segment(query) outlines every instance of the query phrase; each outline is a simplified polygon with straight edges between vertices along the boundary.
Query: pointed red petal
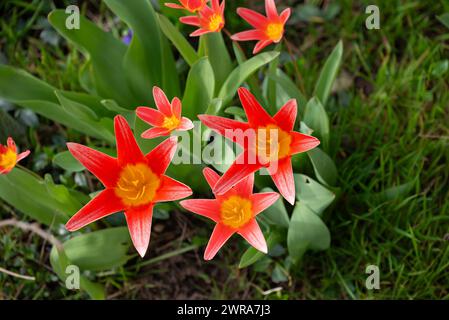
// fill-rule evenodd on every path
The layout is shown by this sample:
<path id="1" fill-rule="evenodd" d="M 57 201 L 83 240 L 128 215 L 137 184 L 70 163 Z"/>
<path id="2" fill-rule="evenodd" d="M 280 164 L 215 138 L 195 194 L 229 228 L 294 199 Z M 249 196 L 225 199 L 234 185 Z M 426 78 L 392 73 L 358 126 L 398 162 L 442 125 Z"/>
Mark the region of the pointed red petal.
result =
<path id="1" fill-rule="evenodd" d="M 277 10 L 276 7 L 274 0 L 265 0 L 265 7 L 267 15 L 270 20 L 277 20 L 278 16 Z"/>
<path id="2" fill-rule="evenodd" d="M 260 193 L 254 194 L 250 196 L 250 200 L 252 201 L 252 208 L 254 216 L 262 212 L 269 207 L 279 199 L 279 194 L 275 192 L 268 192 L 266 193 Z"/>
<path id="3" fill-rule="evenodd" d="M 211 2 L 212 8 L 214 12 L 219 12 L 220 10 L 219 0 L 211 0 Z M 224 2 L 223 0 L 222 5 Z"/>
<path id="4" fill-rule="evenodd" d="M 237 41 L 247 41 L 260 40 L 264 40 L 268 37 L 266 35 L 263 31 L 257 30 L 248 30 L 246 31 L 240 32 L 236 34 L 232 35 L 231 39 Z"/>
<path id="5" fill-rule="evenodd" d="M 158 127 L 162 126 L 165 116 L 158 110 L 146 107 L 139 107 L 136 109 L 136 113 L 139 118 L 153 126 Z"/>
<path id="6" fill-rule="evenodd" d="M 236 191 L 237 195 L 247 198 L 248 198 L 252 195 L 254 183 L 254 173 L 252 173 L 238 183 L 234 186 L 234 190 Z"/>
<path id="7" fill-rule="evenodd" d="M 7 140 L 7 144 L 8 148 L 12 149 L 15 152 L 17 152 L 17 148 L 15 142 L 12 137 L 8 137 Z"/>
<path id="8" fill-rule="evenodd" d="M 266 17 L 259 13 L 250 9 L 244 8 L 238 8 L 237 10 L 237 14 L 245 20 L 252 26 L 257 29 L 265 29 L 265 28 L 268 23 L 268 21 Z"/>
<path id="9" fill-rule="evenodd" d="M 260 40 L 256 45 L 253 51 L 253 54 L 257 54 L 258 53 L 266 47 L 272 43 L 274 42 L 270 40 Z"/>
<path id="10" fill-rule="evenodd" d="M 23 152 L 19 154 L 18 153 L 17 159 L 16 161 L 18 162 L 25 158 L 26 157 L 30 154 L 30 150 L 27 150 Z"/>
<path id="11" fill-rule="evenodd" d="M 145 156 L 151 169 L 157 174 L 160 175 L 164 174 L 170 164 L 175 153 L 177 148 L 177 137 L 170 137 L 161 143 Z"/>
<path id="12" fill-rule="evenodd" d="M 217 194 L 222 194 L 226 192 L 240 181 L 261 168 L 263 166 L 259 163 L 249 164 L 248 161 L 249 157 L 246 151 L 239 155 L 235 161 L 224 174 L 219 180 L 216 184 L 213 191 Z"/>
<path id="13" fill-rule="evenodd" d="M 216 132 L 232 141 L 237 143 L 241 145 L 245 145 L 245 134 L 250 127 L 249 127 L 248 123 L 245 123 L 230 119 L 222 117 L 209 115 L 198 115 L 198 117 L 204 125 L 205 125 Z"/>
<path id="14" fill-rule="evenodd" d="M 187 200 L 180 201 L 180 205 L 185 208 L 185 209 L 200 215 L 208 218 L 218 223 L 220 220 L 220 213 L 221 205 L 219 201 L 215 199 L 191 199 Z"/>
<path id="15" fill-rule="evenodd" d="M 200 19 L 196 16 L 184 16 L 186 17 L 181 17 L 179 18 L 180 22 L 184 23 L 184 24 L 196 26 L 200 26 Z"/>
<path id="16" fill-rule="evenodd" d="M 213 190 L 217 182 L 220 178 L 220 175 L 217 173 L 212 169 L 207 167 L 208 168 L 203 169 L 203 174 L 211 189 Z"/>
<path id="17" fill-rule="evenodd" d="M 125 214 L 128 227 L 131 238 L 134 245 L 140 256 L 144 257 L 148 247 L 150 239 L 153 210 L 153 205 L 148 205 L 146 206 L 142 206 L 126 210 Z"/>
<path id="18" fill-rule="evenodd" d="M 165 94 L 162 89 L 154 85 L 153 90 L 153 97 L 157 107 L 159 111 L 161 111 L 164 115 L 168 117 L 172 116 L 171 107 L 171 105 Z"/>
<path id="19" fill-rule="evenodd" d="M 218 223 L 215 227 L 212 234 L 210 238 L 204 254 L 204 259 L 209 260 L 213 259 L 216 254 L 228 239 L 231 237 L 234 232 L 234 230 L 220 223 Z"/>
<path id="20" fill-rule="evenodd" d="M 89 171 L 93 174 L 107 187 L 115 187 L 118 176 L 120 169 L 116 159 L 110 156 L 103 153 L 82 145 L 74 143 L 67 143 L 67 146 L 71 154 Z"/>
<path id="21" fill-rule="evenodd" d="M 175 97 L 176 98 L 173 98 L 171 103 L 172 113 L 177 119 L 181 118 L 182 108 L 182 103 L 179 98 Z"/>
<path id="22" fill-rule="evenodd" d="M 283 10 L 281 14 L 280 15 L 280 20 L 282 24 L 285 24 L 288 20 L 291 14 L 291 10 L 292 9 L 288 8 L 284 10 Z"/>
<path id="23" fill-rule="evenodd" d="M 278 189 L 281 194 L 290 204 L 294 205 L 295 199 L 295 188 L 293 172 L 292 165 L 290 156 L 285 158 L 280 160 L 279 159 L 277 169 L 273 170 L 268 169 L 273 180 Z"/>
<path id="24" fill-rule="evenodd" d="M 191 33 L 190 36 L 193 37 L 200 36 L 206 34 L 211 33 L 211 31 L 204 29 L 201 28 Z"/>
<path id="25" fill-rule="evenodd" d="M 131 163 L 136 163 L 142 161 L 143 155 L 136 141 L 132 131 L 129 125 L 124 117 L 119 115 L 114 118 L 114 122 L 116 139 L 118 160 L 119 165 Z"/>
<path id="26" fill-rule="evenodd" d="M 262 232 L 259 226 L 256 221 L 256 219 L 251 219 L 249 223 L 239 230 L 238 233 L 250 243 L 253 247 L 262 252 L 266 254 L 268 251 L 266 241 Z"/>
<path id="27" fill-rule="evenodd" d="M 250 126 L 254 128 L 263 127 L 273 123 L 275 121 L 271 117 L 250 92 L 248 89 L 242 87 L 238 89 L 238 94 L 242 105 L 245 110 L 248 120 Z"/>
<path id="28" fill-rule="evenodd" d="M 141 135 L 141 137 L 145 139 L 153 139 L 159 137 L 165 136 L 169 136 L 171 133 L 171 131 L 165 128 L 158 127 L 154 127 L 144 131 Z"/>
<path id="29" fill-rule="evenodd" d="M 165 6 L 175 9 L 186 9 L 182 6 L 174 3 L 165 3 Z"/>
<path id="30" fill-rule="evenodd" d="M 320 144 L 320 141 L 315 137 L 297 132 L 291 132 L 292 138 L 292 142 L 290 147 L 290 151 L 292 155 L 295 154 L 308 151 L 316 147 Z"/>
<path id="31" fill-rule="evenodd" d="M 182 117 L 181 121 L 177 129 L 178 130 L 182 131 L 186 131 L 190 130 L 195 127 L 194 126 L 193 122 L 189 119 L 185 117 Z"/>
<path id="32" fill-rule="evenodd" d="M 161 184 L 157 192 L 153 202 L 161 202 L 174 201 L 182 199 L 191 196 L 192 192 L 191 188 L 184 184 L 167 176 L 160 176 Z"/>
<path id="33" fill-rule="evenodd" d="M 282 129 L 286 131 L 292 131 L 294 127 L 297 115 L 297 103 L 295 99 L 291 99 L 279 110 L 273 118 L 277 123 L 278 126 Z"/>
<path id="34" fill-rule="evenodd" d="M 75 231 L 93 222 L 117 212 L 121 211 L 125 209 L 125 207 L 122 202 L 115 194 L 114 189 L 106 189 L 100 193 L 81 209 L 67 222 L 66 227 L 67 231 Z"/>

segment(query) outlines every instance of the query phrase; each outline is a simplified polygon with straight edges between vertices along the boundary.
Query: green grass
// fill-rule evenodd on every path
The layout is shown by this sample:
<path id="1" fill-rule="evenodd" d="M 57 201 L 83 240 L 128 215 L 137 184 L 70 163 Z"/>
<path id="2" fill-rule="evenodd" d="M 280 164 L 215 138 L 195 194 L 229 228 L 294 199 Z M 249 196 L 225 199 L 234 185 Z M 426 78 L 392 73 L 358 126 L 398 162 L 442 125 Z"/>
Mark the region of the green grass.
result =
<path id="1" fill-rule="evenodd" d="M 332 246 L 327 252 L 307 253 L 299 265 L 291 270 L 287 282 L 273 283 L 271 270 L 267 271 L 262 262 L 251 268 L 239 271 L 237 265 L 242 248 L 234 238 L 219 258 L 207 264 L 201 262 L 202 248 L 172 257 L 138 271 L 130 263 L 128 267 L 100 277 L 100 281 L 107 284 L 111 298 L 170 298 L 174 297 L 219 298 L 323 299 L 449 299 L 449 279 L 447 272 L 449 265 L 449 126 L 449 71 L 444 67 L 449 48 L 449 31 L 435 17 L 449 10 L 449 4 L 418 1 L 370 1 L 356 5 L 349 1 L 340 1 L 340 13 L 330 21 L 299 22 L 295 31 L 290 29 L 287 36 L 294 45 L 299 58 L 298 65 L 306 92 L 310 95 L 325 59 L 339 39 L 343 39 L 345 49 L 343 66 L 338 79 L 339 89 L 328 103 L 332 125 L 332 153 L 336 160 L 339 173 L 340 199 L 323 215 L 332 235 Z M 0 249 L 4 268 L 36 276 L 36 281 L 31 283 L 12 279 L 0 273 L 1 298 L 80 298 L 86 296 L 60 289 L 56 277 L 49 268 L 46 246 L 40 239 L 10 229 L 0 231 Z M 43 45 L 32 27 L 19 39 L 5 37 L 2 51 L 12 65 L 23 67 L 44 79 L 65 88 L 77 89 L 76 75 L 80 57 L 74 53 L 68 54 L 64 46 Z M 153 239 L 150 248 L 155 256 L 176 250 L 184 239 L 199 239 L 200 244 L 210 231 L 209 225 L 174 212 L 167 227 L 172 233 L 167 238 Z M 364 7 L 378 2 L 381 16 L 381 30 L 366 30 Z M 368 291 L 365 287 L 365 267 L 371 263 L 380 267 L 381 290 Z M 1 219 L 11 217 L 11 211 L 1 210 Z M 39 129 L 27 129 L 29 138 L 39 133 Z M 93 9 L 107 17 L 111 16 L 101 7 Z M 287 60 L 285 68 L 294 76 L 293 68 Z M 18 7 L 14 14 L 31 15 Z M 278 287 L 282 289 L 269 294 L 262 292 Z M 171 241 L 167 248 L 158 249 Z"/>

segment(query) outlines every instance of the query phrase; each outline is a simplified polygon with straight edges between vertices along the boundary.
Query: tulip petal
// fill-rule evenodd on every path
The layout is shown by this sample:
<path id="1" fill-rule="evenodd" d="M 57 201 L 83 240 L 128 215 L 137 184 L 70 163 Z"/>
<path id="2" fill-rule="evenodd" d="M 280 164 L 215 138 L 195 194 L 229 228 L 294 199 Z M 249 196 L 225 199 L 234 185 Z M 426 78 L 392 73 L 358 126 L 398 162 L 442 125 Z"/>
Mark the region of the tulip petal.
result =
<path id="1" fill-rule="evenodd" d="M 268 21 L 266 17 L 259 13 L 250 9 L 244 8 L 238 8 L 237 10 L 237 14 L 245 20 L 252 26 L 257 29 L 265 29 L 265 28 L 268 23 Z"/>
<path id="2" fill-rule="evenodd" d="M 138 145 L 131 129 L 129 125 L 124 117 L 119 115 L 114 118 L 115 133 L 116 137 L 117 151 L 118 161 L 119 165 L 127 164 L 132 163 L 137 163 L 143 160 L 143 155 Z"/>
<path id="3" fill-rule="evenodd" d="M 278 126 L 282 129 L 286 131 L 292 131 L 294 127 L 297 115 L 297 103 L 295 99 L 291 99 L 279 110 L 273 118 L 277 123 Z"/>
<path id="4" fill-rule="evenodd" d="M 292 155 L 295 154 L 305 152 L 310 150 L 318 146 L 320 143 L 319 139 L 315 137 L 297 132 L 291 132 L 292 140 L 291 146 L 290 147 L 290 151 Z"/>
<path id="5" fill-rule="evenodd" d="M 204 125 L 205 125 L 216 132 L 234 142 L 244 146 L 245 142 L 245 134 L 249 134 L 253 133 L 255 135 L 255 130 L 248 131 L 246 130 L 250 129 L 249 124 L 230 119 L 222 117 L 209 115 L 198 115 L 198 117 Z"/>
<path id="6" fill-rule="evenodd" d="M 158 127 L 162 126 L 163 123 L 165 118 L 164 114 L 163 114 L 158 110 L 146 107 L 139 107 L 136 109 L 136 113 L 139 118 L 153 126 Z"/>
<path id="7" fill-rule="evenodd" d="M 219 201 L 215 199 L 191 199 L 187 200 L 180 201 L 180 205 L 185 208 L 185 209 L 200 215 L 208 218 L 218 223 L 220 220 L 220 213 L 221 205 Z"/>
<path id="8" fill-rule="evenodd" d="M 181 100 L 177 97 L 173 98 L 171 103 L 172 113 L 177 119 L 181 118 L 182 108 L 182 104 Z"/>
<path id="9" fill-rule="evenodd" d="M 245 226 L 238 231 L 238 233 L 250 243 L 253 247 L 262 252 L 266 254 L 268 251 L 266 241 L 262 232 L 258 224 L 255 219 L 251 219 Z"/>
<path id="10" fill-rule="evenodd" d="M 103 153 L 80 144 L 72 143 L 67 143 L 67 146 L 71 154 L 89 171 L 93 174 L 107 187 L 114 187 L 116 184 L 120 170 L 116 159 L 110 156 Z"/>
<path id="11" fill-rule="evenodd" d="M 66 227 L 67 230 L 72 232 L 80 229 L 89 224 L 102 218 L 125 209 L 125 207 L 122 202 L 115 194 L 114 189 L 106 189 L 100 193 L 81 209 L 67 222 Z"/>
<path id="12" fill-rule="evenodd" d="M 266 13 L 270 21 L 271 20 L 277 20 L 278 16 L 278 15 L 276 7 L 274 0 L 265 0 L 265 7 Z"/>
<path id="13" fill-rule="evenodd" d="M 278 165 L 276 169 L 272 169 L 268 168 L 268 170 L 276 186 L 281 194 L 290 204 L 294 205 L 295 199 L 295 188 L 293 172 L 292 165 L 290 156 L 285 158 L 278 161 Z"/>
<path id="14" fill-rule="evenodd" d="M 175 9 L 186 9 L 182 6 L 174 3 L 165 3 L 165 6 Z"/>
<path id="15" fill-rule="evenodd" d="M 265 193 L 259 193 L 250 195 L 250 199 L 252 202 L 252 208 L 254 216 L 255 216 L 262 212 L 269 207 L 279 199 L 279 194 L 275 192 L 267 192 Z"/>
<path id="16" fill-rule="evenodd" d="M 220 223 L 218 223 L 215 227 L 210 238 L 204 254 L 204 259 L 209 260 L 213 259 L 216 254 L 228 239 L 234 234 L 234 230 Z"/>
<path id="17" fill-rule="evenodd" d="M 15 153 L 17 152 L 17 148 L 15 142 L 12 137 L 8 137 L 7 140 L 7 144 L 8 148 L 13 149 L 11 150 L 15 152 Z"/>
<path id="18" fill-rule="evenodd" d="M 196 26 L 200 26 L 200 19 L 196 16 L 184 16 L 186 17 L 181 17 L 179 18 L 180 22 L 184 23 L 184 24 Z"/>
<path id="19" fill-rule="evenodd" d="M 250 197 L 253 191 L 254 181 L 254 173 L 252 173 L 235 185 L 234 188 L 235 192 L 239 195 L 246 198 Z"/>
<path id="20" fill-rule="evenodd" d="M 238 89 L 238 94 L 242 105 L 246 113 L 249 124 L 252 128 L 257 128 L 261 126 L 266 126 L 274 122 L 271 117 L 250 92 L 248 89 L 242 87 Z"/>
<path id="21" fill-rule="evenodd" d="M 231 36 L 231 39 L 237 41 L 247 41 L 258 40 L 262 40 L 266 39 L 266 36 L 264 32 L 259 30 L 249 30 L 241 32 L 240 32 Z"/>
<path id="22" fill-rule="evenodd" d="M 177 130 L 183 131 L 187 131 L 192 129 L 194 126 L 193 122 L 189 119 L 185 117 L 182 117 L 181 121 L 178 127 L 177 126 Z"/>
<path id="23" fill-rule="evenodd" d="M 169 136 L 171 133 L 171 131 L 165 128 L 158 127 L 154 127 L 144 131 L 141 135 L 141 137 L 145 139 L 152 139 L 163 136 Z"/>
<path id="24" fill-rule="evenodd" d="M 256 45 L 253 51 L 253 54 L 257 54 L 258 53 L 263 49 L 272 43 L 274 42 L 270 40 L 260 40 Z"/>
<path id="25" fill-rule="evenodd" d="M 217 173 L 212 169 L 207 167 L 208 168 L 203 169 L 203 174 L 207 182 L 212 190 L 213 190 L 217 182 L 220 178 L 220 175 Z"/>
<path id="26" fill-rule="evenodd" d="M 177 137 L 170 137 L 161 143 L 145 156 L 146 159 L 153 172 L 159 175 L 164 174 L 170 164 L 175 153 L 177 148 Z"/>
<path id="27" fill-rule="evenodd" d="M 163 113 L 166 117 L 171 117 L 172 115 L 171 105 L 167 97 L 163 91 L 163 90 L 156 86 L 154 86 L 153 89 L 153 97 L 156 105 L 159 111 Z"/>
<path id="28" fill-rule="evenodd" d="M 263 166 L 257 162 L 253 164 L 248 163 L 249 157 L 247 151 L 241 153 L 234 162 L 218 181 L 215 185 L 213 192 L 220 195 L 227 192 L 229 190 L 240 181 L 261 168 Z"/>
<path id="29" fill-rule="evenodd" d="M 30 150 L 27 150 L 23 152 L 19 154 L 18 153 L 17 159 L 16 161 L 18 162 L 25 158 L 26 157 L 30 154 Z"/>
<path id="30" fill-rule="evenodd" d="M 126 219 L 130 235 L 133 243 L 140 256 L 144 257 L 148 247 L 150 239 L 151 231 L 152 220 L 153 210 L 153 205 L 147 205 L 129 209 L 125 213 Z"/>
<path id="31" fill-rule="evenodd" d="M 204 29 L 199 29 L 195 31 L 190 34 L 191 38 L 192 37 L 200 36 L 206 34 L 211 33 L 211 31 Z"/>
<path id="32" fill-rule="evenodd" d="M 184 184 L 167 176 L 160 176 L 161 184 L 159 188 L 153 201 L 156 202 L 161 202 L 174 201 L 182 199 L 191 196 L 192 192 L 191 188 Z"/>
<path id="33" fill-rule="evenodd" d="M 280 20 L 282 24 L 285 24 L 288 20 L 290 17 L 291 13 L 291 9 L 290 8 L 286 8 L 288 9 L 283 10 L 281 14 L 280 15 Z"/>

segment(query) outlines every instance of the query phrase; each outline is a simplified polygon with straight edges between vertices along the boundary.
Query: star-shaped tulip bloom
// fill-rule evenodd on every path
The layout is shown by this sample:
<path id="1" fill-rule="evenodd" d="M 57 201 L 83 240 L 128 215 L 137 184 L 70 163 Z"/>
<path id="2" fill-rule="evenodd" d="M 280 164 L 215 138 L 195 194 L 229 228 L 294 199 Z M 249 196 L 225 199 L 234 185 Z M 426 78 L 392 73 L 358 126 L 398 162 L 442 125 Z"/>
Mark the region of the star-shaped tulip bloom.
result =
<path id="1" fill-rule="evenodd" d="M 273 43 L 279 43 L 283 37 L 285 25 L 291 14 L 291 9 L 287 7 L 279 16 L 278 14 L 274 0 L 265 0 L 265 5 L 267 17 L 266 17 L 255 11 L 245 8 L 238 8 L 237 13 L 252 26 L 256 29 L 241 32 L 236 34 L 231 37 L 234 41 L 251 41 L 258 40 L 258 41 L 253 51 L 253 55 L 257 53 L 267 46 Z"/>
<path id="2" fill-rule="evenodd" d="M 175 153 L 177 146 L 177 137 L 171 137 L 160 144 L 147 155 L 143 155 L 126 120 L 121 116 L 116 116 L 114 120 L 117 150 L 117 158 L 113 157 L 79 144 L 71 143 L 66 144 L 71 154 L 103 183 L 106 188 L 81 209 L 67 222 L 66 227 L 68 231 L 75 231 L 97 220 L 117 212 L 124 211 L 132 241 L 139 254 L 143 257 L 149 245 L 153 208 L 156 203 L 178 200 L 189 196 L 193 193 L 189 187 L 165 175 L 167 169 Z"/>
<path id="3" fill-rule="evenodd" d="M 180 4 L 174 3 L 165 3 L 165 6 L 176 9 L 179 9 L 186 10 L 193 13 L 201 11 L 206 5 L 209 0 L 179 0 Z"/>
<path id="4" fill-rule="evenodd" d="M 208 33 L 220 32 L 225 24 L 224 12 L 225 6 L 225 0 L 223 0 L 221 4 L 219 4 L 219 0 L 211 0 L 211 7 L 206 6 L 200 11 L 199 11 L 197 16 L 189 16 L 181 17 L 180 20 L 182 23 L 199 27 L 200 28 L 189 35 L 191 36 L 199 36 Z"/>
<path id="5" fill-rule="evenodd" d="M 17 153 L 17 149 L 16 145 L 14 141 L 10 136 L 7 140 L 7 145 L 0 144 L 0 174 L 6 174 L 10 172 L 14 168 L 18 162 L 29 155 L 30 151 L 28 150 L 19 154 Z"/>
<path id="6" fill-rule="evenodd" d="M 184 200 L 180 202 L 181 206 L 190 211 L 213 220 L 216 224 L 205 251 L 204 260 L 211 260 L 230 237 L 235 233 L 239 234 L 254 247 L 261 252 L 267 253 L 267 245 L 262 232 L 256 220 L 256 216 L 274 203 L 280 197 L 276 192 L 260 193 L 253 194 L 254 174 L 250 174 L 225 193 L 221 195 L 215 194 L 216 199 L 194 199 Z M 216 172 L 209 168 L 204 168 L 203 173 L 212 190 L 220 178 Z"/>
<path id="7" fill-rule="evenodd" d="M 198 116 L 204 125 L 240 145 L 244 150 L 236 159 L 230 167 L 218 181 L 214 188 L 214 192 L 218 194 L 224 193 L 247 176 L 262 168 L 267 169 L 279 191 L 289 203 L 294 204 L 295 198 L 295 187 L 292 167 L 291 156 L 314 148 L 320 144 L 318 138 L 293 131 L 297 113 L 297 102 L 293 99 L 288 101 L 277 113 L 274 117 L 270 116 L 247 89 L 239 88 L 238 94 L 249 122 L 245 123 L 217 116 L 203 115 Z"/>
<path id="8" fill-rule="evenodd" d="M 153 96 L 158 110 L 146 107 L 138 107 L 136 113 L 139 118 L 153 126 L 154 127 L 142 133 L 142 138 L 150 139 L 162 136 L 169 136 L 174 130 L 183 131 L 191 130 L 194 126 L 190 119 L 181 116 L 182 106 L 180 99 L 176 97 L 170 103 L 165 94 L 161 89 L 155 86 L 153 89 Z"/>

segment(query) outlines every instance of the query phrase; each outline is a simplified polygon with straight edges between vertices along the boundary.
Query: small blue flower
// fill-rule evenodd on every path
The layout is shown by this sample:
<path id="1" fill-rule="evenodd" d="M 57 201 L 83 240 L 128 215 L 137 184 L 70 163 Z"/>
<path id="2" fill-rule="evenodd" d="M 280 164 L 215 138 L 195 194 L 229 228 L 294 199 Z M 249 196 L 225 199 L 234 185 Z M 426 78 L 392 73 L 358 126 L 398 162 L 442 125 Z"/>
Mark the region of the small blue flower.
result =
<path id="1" fill-rule="evenodd" d="M 131 42 L 133 35 L 133 33 L 131 29 L 129 29 L 126 34 L 126 35 L 122 37 L 122 42 L 126 44 L 127 45 L 129 45 Z"/>

